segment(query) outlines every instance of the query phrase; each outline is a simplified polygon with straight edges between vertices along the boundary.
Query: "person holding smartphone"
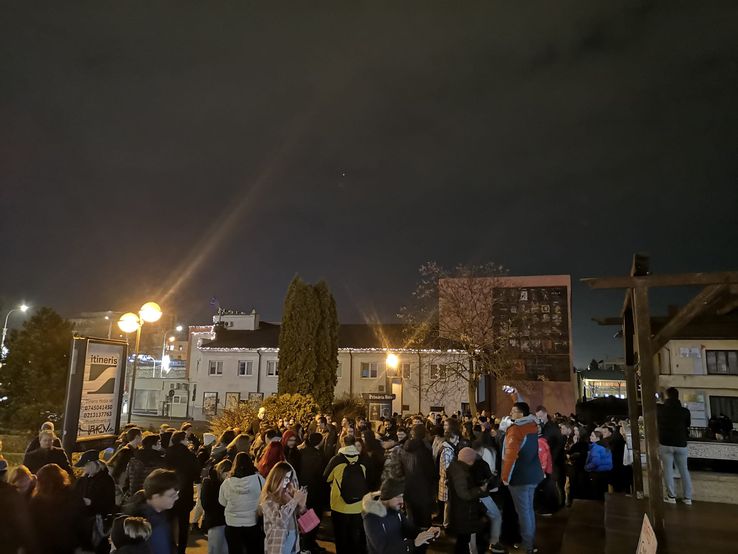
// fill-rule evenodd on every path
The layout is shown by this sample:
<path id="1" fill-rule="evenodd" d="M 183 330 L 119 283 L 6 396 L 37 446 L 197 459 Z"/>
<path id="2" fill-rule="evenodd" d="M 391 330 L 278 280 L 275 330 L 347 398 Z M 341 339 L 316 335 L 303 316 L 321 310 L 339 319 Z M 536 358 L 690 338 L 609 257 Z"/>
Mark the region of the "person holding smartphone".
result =
<path id="1" fill-rule="evenodd" d="M 297 518 L 306 511 L 307 491 L 305 487 L 300 488 L 295 469 L 288 462 L 280 461 L 271 469 L 261 494 L 259 505 L 264 517 L 264 529 L 265 535 L 264 554 L 296 554 L 301 551 L 300 546 Z"/>

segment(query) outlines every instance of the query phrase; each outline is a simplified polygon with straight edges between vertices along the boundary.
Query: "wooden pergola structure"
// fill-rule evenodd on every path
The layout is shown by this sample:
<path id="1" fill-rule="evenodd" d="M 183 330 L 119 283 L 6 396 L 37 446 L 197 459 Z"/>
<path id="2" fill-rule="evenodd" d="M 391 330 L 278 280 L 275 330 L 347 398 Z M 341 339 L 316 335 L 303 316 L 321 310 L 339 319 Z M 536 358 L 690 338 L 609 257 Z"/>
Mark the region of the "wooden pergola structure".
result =
<path id="1" fill-rule="evenodd" d="M 654 365 L 654 355 L 673 337 L 695 318 L 710 309 L 718 307 L 718 313 L 726 313 L 738 306 L 738 272 L 693 273 L 654 275 L 650 274 L 650 258 L 644 254 L 634 254 L 630 276 L 581 279 L 592 289 L 626 289 L 624 304 L 620 316 L 616 318 L 595 319 L 601 325 L 621 325 L 624 340 L 627 394 L 634 462 L 633 466 L 634 488 L 638 497 L 643 497 L 643 480 L 638 419 L 640 414 L 637 399 L 638 381 L 640 381 L 642 412 L 645 430 L 649 493 L 648 498 L 648 516 L 660 542 L 664 537 L 664 518 L 662 488 L 662 469 L 658 455 L 659 441 L 656 406 L 656 397 L 658 386 L 658 372 Z M 684 306 L 654 335 L 651 329 L 651 318 L 649 306 L 649 289 L 659 287 L 670 287 L 701 286 L 705 287 Z"/>

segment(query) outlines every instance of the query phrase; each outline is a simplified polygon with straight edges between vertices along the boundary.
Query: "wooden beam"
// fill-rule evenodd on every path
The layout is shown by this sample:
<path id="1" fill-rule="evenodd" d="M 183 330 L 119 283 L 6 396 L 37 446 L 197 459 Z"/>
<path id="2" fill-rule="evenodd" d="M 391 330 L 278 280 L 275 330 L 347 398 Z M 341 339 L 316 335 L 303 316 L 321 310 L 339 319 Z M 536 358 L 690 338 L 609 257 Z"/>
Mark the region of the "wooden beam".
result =
<path id="1" fill-rule="evenodd" d="M 651 346 L 651 336 L 650 313 L 648 301 L 648 289 L 645 285 L 634 288 L 632 302 L 634 317 L 635 340 L 641 377 L 642 395 L 641 399 L 647 448 L 647 457 L 649 492 L 648 499 L 648 514 L 660 544 L 665 540 L 662 478 L 662 471 L 659 455 L 659 441 L 657 417 L 656 392 L 658 385 L 658 377 L 653 359 L 653 352 Z"/>
<path id="2" fill-rule="evenodd" d="M 738 283 L 738 271 L 729 271 L 728 272 L 696 273 L 632 276 L 619 276 L 595 278 L 584 278 L 580 280 L 593 289 L 608 289 L 619 288 L 623 289 L 639 287 L 701 286 L 720 284 L 731 284 Z"/>
<path id="3" fill-rule="evenodd" d="M 597 323 L 601 326 L 622 326 L 623 321 L 622 317 L 594 317 L 590 319 Z"/>
<path id="4" fill-rule="evenodd" d="M 637 393 L 637 378 L 634 366 L 635 362 L 634 355 L 634 326 L 632 310 L 628 309 L 625 314 L 622 323 L 623 338 L 625 358 L 625 371 L 629 420 L 631 423 L 630 427 L 633 456 L 633 490 L 636 498 L 640 499 L 644 498 L 643 479 L 643 473 L 641 457 L 640 432 L 638 423 L 640 414 Z"/>
<path id="5" fill-rule="evenodd" d="M 652 351 L 656 353 L 675 335 L 701 313 L 705 311 L 713 301 L 725 293 L 728 289 L 728 285 L 711 285 L 706 287 L 690 300 L 690 302 L 684 306 L 663 326 L 652 340 Z"/>

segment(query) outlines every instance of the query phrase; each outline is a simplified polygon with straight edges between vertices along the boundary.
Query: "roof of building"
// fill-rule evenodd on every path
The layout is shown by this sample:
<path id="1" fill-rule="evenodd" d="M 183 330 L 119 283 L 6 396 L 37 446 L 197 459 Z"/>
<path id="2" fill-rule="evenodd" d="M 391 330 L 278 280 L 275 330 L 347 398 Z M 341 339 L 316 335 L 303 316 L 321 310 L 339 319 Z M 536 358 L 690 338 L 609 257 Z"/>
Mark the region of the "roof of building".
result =
<path id="1" fill-rule="evenodd" d="M 625 375 L 622 370 L 602 369 L 590 370 L 586 369 L 578 372 L 578 374 L 582 379 L 593 380 L 610 380 L 625 381 Z"/>
<path id="2" fill-rule="evenodd" d="M 387 349 L 398 350 L 409 348 L 406 327 L 401 324 L 342 324 L 339 328 L 338 348 L 343 349 Z M 209 341 L 205 341 L 201 344 L 200 349 L 243 349 L 278 348 L 279 343 L 280 325 L 266 322 L 261 322 L 257 330 L 242 330 L 216 329 L 216 339 Z M 452 347 L 449 342 L 446 347 Z"/>

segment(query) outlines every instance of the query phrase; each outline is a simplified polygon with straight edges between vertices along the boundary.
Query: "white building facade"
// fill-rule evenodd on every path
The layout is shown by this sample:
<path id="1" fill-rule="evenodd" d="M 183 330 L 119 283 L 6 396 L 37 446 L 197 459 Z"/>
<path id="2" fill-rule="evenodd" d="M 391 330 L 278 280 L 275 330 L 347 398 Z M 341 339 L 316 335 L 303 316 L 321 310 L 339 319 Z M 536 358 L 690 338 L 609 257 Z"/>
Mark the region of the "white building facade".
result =
<path id="1" fill-rule="evenodd" d="M 656 363 L 660 373 L 659 382 L 660 388 L 676 387 L 680 392 L 680 400 L 690 410 L 692 417 L 692 426 L 705 428 L 710 417 L 724 414 L 731 417 L 736 429 L 738 420 L 738 337 L 722 339 L 712 338 L 682 338 L 671 340 L 656 354 Z"/>
<path id="2" fill-rule="evenodd" d="M 400 325 L 342 325 L 340 329 L 337 376 L 335 397 L 340 398 L 347 395 L 358 396 L 369 393 L 395 394 L 391 411 L 405 414 L 444 410 L 448 413 L 468 410 L 467 382 L 437 379 L 445 370 L 444 362 L 458 359 L 459 353 L 404 349 Z M 279 325 L 259 321 L 258 313 L 245 314 L 227 314 L 213 317 L 220 326 L 191 327 L 188 374 L 191 391 L 189 413 L 194 419 L 207 419 L 227 407 L 252 398 L 262 399 L 278 392 L 279 360 L 278 353 Z M 397 356 L 397 368 L 387 367 L 387 356 L 391 353 Z"/>

